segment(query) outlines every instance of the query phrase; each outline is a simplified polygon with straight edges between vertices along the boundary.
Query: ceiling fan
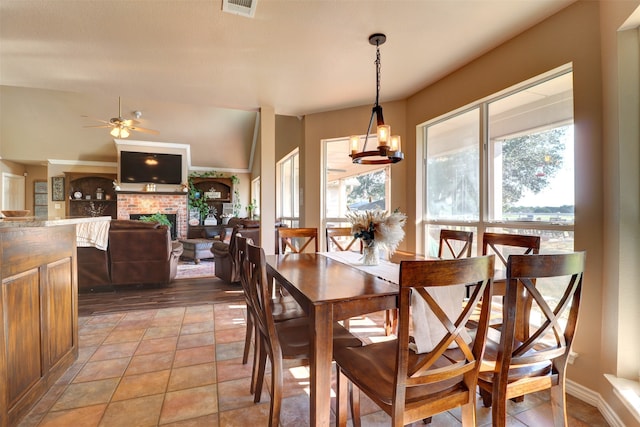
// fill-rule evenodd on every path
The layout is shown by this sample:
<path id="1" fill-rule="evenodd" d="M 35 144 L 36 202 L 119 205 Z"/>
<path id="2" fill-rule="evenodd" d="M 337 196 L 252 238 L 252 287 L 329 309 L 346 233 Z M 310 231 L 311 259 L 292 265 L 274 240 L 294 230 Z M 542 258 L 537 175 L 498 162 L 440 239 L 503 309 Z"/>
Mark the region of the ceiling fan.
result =
<path id="1" fill-rule="evenodd" d="M 132 119 L 123 119 L 121 111 L 121 98 L 118 97 L 119 108 L 118 113 L 118 117 L 112 118 L 108 121 L 97 119 L 95 119 L 105 124 L 100 125 L 86 126 L 83 127 L 102 128 L 111 128 L 110 134 L 117 138 L 127 138 L 132 131 L 152 134 L 156 135 L 160 133 L 156 130 L 148 129 L 137 126 L 140 122 Z M 142 114 L 139 110 L 134 112 L 136 118 L 140 118 Z"/>

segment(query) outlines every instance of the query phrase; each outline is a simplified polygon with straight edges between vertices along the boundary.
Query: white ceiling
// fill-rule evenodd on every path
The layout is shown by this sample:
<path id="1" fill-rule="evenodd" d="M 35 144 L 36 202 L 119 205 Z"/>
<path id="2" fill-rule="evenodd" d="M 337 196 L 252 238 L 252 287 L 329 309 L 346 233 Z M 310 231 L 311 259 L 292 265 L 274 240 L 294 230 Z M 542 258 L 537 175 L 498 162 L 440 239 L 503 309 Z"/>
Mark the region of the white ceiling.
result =
<path id="1" fill-rule="evenodd" d="M 377 32 L 386 33 L 387 41 L 381 48 L 382 65 L 381 102 L 403 99 L 570 4 L 570 0 L 258 0 L 255 17 L 249 18 L 221 12 L 222 0 L 121 0 L 0 0 L 0 85 L 67 91 L 104 97 L 110 101 L 103 107 L 117 113 L 117 96 L 123 96 L 123 114 L 127 98 L 219 110 L 222 115 L 226 109 L 255 111 L 262 106 L 272 106 L 277 114 L 302 116 L 311 113 L 372 104 L 375 97 L 375 48 L 368 43 L 368 35 Z M 152 128 L 181 142 L 180 131 L 200 128 L 180 120 L 173 123 L 164 115 L 163 123 L 144 122 L 141 126 Z"/>

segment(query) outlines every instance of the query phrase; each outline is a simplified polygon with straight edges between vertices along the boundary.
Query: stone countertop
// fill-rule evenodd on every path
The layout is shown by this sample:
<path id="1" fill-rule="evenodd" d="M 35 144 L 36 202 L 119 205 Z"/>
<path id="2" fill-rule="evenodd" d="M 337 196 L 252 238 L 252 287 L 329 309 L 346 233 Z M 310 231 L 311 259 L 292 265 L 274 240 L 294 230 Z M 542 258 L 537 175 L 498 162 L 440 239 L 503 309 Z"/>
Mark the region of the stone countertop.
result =
<path id="1" fill-rule="evenodd" d="M 63 217 L 37 218 L 33 216 L 28 217 L 22 217 L 4 218 L 0 219 L 0 229 L 7 228 L 32 227 L 42 227 L 66 225 L 72 225 L 86 222 L 109 221 L 113 218 L 109 216 L 93 217 Z"/>

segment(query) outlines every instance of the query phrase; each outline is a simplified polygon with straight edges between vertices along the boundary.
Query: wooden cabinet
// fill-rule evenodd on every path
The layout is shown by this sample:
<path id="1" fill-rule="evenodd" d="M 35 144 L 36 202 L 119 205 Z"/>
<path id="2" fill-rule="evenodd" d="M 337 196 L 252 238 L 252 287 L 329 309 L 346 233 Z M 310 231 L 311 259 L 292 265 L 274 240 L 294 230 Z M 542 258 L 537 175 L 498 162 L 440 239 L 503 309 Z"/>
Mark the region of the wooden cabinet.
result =
<path id="1" fill-rule="evenodd" d="M 117 219 L 117 196 L 113 186 L 113 182 L 116 178 L 116 174 L 86 173 L 64 173 L 67 178 L 66 190 L 67 198 L 67 208 L 68 216 L 74 217 L 83 216 L 110 216 Z"/>
<path id="2" fill-rule="evenodd" d="M 223 208 L 225 204 L 231 204 L 233 201 L 233 184 L 231 178 L 194 177 L 192 180 L 193 186 L 197 189 L 200 196 L 204 198 L 209 207 L 215 208 L 217 223 L 222 225 L 222 220 Z"/>
<path id="3" fill-rule="evenodd" d="M 19 421 L 76 359 L 78 354 L 76 254 L 75 247 L 75 224 L 49 227 L 20 227 L 0 230 L 0 389 L 0 427 L 17 425 Z"/>

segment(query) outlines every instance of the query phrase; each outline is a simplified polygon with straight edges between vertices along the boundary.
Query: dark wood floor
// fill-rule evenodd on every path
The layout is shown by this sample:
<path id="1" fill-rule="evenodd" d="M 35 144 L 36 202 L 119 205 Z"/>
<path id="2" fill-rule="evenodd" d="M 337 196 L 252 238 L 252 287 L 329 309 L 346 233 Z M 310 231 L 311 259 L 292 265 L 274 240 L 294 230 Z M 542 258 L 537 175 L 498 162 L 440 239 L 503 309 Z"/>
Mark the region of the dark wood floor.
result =
<path id="1" fill-rule="evenodd" d="M 112 290 L 79 294 L 78 298 L 79 316 L 85 316 L 95 314 L 156 308 L 165 308 L 179 306 L 187 306 L 232 301 L 245 302 L 240 285 L 231 285 L 215 277 L 205 277 L 207 278 L 183 279 L 175 280 L 170 285 L 162 287 L 140 286 L 117 286 Z"/>

